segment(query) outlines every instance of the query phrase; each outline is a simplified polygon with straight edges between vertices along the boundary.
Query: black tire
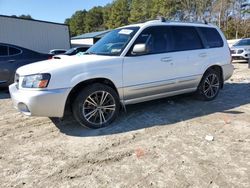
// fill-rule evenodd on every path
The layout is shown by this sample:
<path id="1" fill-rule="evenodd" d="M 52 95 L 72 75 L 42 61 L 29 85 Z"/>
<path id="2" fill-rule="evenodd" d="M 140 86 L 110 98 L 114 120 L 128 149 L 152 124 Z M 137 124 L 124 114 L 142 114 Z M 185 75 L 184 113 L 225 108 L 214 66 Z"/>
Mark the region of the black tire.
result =
<path id="1" fill-rule="evenodd" d="M 73 114 L 75 118 L 82 126 L 86 126 L 86 127 L 95 129 L 100 128 L 107 126 L 114 121 L 117 116 L 118 116 L 120 108 L 120 103 L 118 95 L 112 88 L 106 85 L 97 83 L 92 85 L 91 85 L 84 88 L 83 89 L 77 96 L 73 103 L 72 108 Z"/>
<path id="2" fill-rule="evenodd" d="M 206 101 L 210 101 L 216 98 L 218 95 L 222 85 L 222 81 L 220 72 L 213 69 L 208 69 L 210 70 L 207 70 L 203 76 L 203 77 L 198 87 L 197 92 L 199 98 Z"/>

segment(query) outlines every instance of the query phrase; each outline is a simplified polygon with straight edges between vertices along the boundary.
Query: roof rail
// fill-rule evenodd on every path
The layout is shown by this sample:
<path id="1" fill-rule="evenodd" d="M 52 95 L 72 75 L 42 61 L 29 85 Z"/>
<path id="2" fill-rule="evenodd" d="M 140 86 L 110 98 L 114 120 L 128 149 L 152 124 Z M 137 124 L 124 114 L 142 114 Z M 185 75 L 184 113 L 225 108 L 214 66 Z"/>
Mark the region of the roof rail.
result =
<path id="1" fill-rule="evenodd" d="M 200 24 L 204 24 L 208 25 L 208 23 L 206 19 L 204 19 L 202 23 L 202 21 L 187 21 L 183 20 L 185 21 L 170 20 L 165 18 L 166 17 L 161 16 L 157 16 L 156 19 L 148 19 L 142 20 L 139 22 L 135 22 L 138 23 L 148 22 L 157 21 L 169 23 L 172 22 L 176 23 L 174 22 L 179 23 L 179 22 L 186 23 L 193 23 Z"/>

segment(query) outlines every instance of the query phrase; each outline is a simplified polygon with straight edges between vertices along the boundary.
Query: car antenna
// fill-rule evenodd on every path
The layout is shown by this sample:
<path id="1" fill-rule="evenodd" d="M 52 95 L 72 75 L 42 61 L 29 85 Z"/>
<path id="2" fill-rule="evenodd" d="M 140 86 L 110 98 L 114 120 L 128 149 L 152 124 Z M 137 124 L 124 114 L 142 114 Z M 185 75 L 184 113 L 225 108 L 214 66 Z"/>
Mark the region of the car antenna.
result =
<path id="1" fill-rule="evenodd" d="M 203 22 L 204 20 L 204 24 L 208 25 L 208 23 L 206 19 L 204 17 Z"/>
<path id="2" fill-rule="evenodd" d="M 157 16 L 157 19 L 161 21 L 162 22 L 166 22 L 166 18 L 162 16 Z"/>

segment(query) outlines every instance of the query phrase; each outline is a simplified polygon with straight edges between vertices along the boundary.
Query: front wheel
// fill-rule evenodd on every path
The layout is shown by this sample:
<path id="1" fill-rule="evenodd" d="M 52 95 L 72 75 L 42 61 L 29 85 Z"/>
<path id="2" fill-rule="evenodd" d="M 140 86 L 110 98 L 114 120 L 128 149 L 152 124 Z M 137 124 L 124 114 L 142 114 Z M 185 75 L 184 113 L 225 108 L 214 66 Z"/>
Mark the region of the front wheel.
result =
<path id="1" fill-rule="evenodd" d="M 221 81 L 220 74 L 218 71 L 211 69 L 204 74 L 204 75 L 198 87 L 198 91 L 197 91 L 200 98 L 201 98 L 204 100 L 209 101 L 215 99 L 219 93 L 219 91 L 221 87 Z"/>
<path id="2" fill-rule="evenodd" d="M 119 112 L 120 106 L 119 98 L 116 92 L 111 87 L 101 84 L 93 84 L 93 85 L 85 87 L 78 95 L 73 104 L 72 108 L 75 119 L 82 125 L 91 128 L 99 128 L 104 127 L 108 125 L 117 117 Z"/>

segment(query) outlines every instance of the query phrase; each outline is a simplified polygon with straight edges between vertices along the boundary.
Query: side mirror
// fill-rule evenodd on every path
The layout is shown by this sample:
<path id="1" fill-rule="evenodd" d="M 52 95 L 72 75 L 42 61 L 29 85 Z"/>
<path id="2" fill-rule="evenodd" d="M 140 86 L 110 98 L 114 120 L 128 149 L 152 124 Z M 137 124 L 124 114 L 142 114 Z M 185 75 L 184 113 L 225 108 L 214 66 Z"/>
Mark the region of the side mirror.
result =
<path id="1" fill-rule="evenodd" d="M 146 44 L 137 44 L 133 47 L 132 54 L 135 55 L 142 55 L 147 53 L 147 48 Z"/>

